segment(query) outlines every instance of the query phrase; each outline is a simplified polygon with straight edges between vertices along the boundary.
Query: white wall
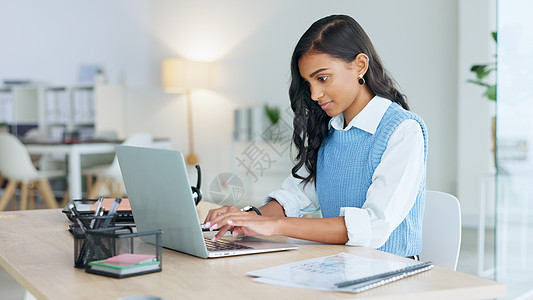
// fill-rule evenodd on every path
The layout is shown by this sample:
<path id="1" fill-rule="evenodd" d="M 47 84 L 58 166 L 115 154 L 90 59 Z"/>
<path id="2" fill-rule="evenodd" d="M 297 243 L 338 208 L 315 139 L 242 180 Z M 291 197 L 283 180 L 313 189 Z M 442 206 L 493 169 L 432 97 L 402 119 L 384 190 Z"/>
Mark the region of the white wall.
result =
<path id="1" fill-rule="evenodd" d="M 496 30 L 496 1 L 476 0 L 464 0 L 459 2 L 459 52 L 457 84 L 458 88 L 458 146 L 457 175 L 458 181 L 457 194 L 462 206 L 463 222 L 464 226 L 476 226 L 478 219 L 482 195 L 486 195 L 487 221 L 493 224 L 494 210 L 494 178 L 495 168 L 492 154 L 491 117 L 495 115 L 495 103 L 482 96 L 485 90 L 478 86 L 467 82 L 468 79 L 474 79 L 475 75 L 470 71 L 470 67 L 475 64 L 484 64 L 495 61 L 496 48 L 490 33 Z"/>
<path id="2" fill-rule="evenodd" d="M 28 79 L 56 84 L 71 84 L 76 82 L 79 66 L 83 64 L 98 64 L 103 66 L 111 82 L 123 81 L 129 84 L 145 84 L 149 67 L 147 62 L 152 45 L 146 42 L 150 34 L 147 30 L 149 20 L 150 2 L 145 0 L 91 1 L 71 1 L 53 0 L 49 1 L 21 0 L 21 1 L 0 1 L 0 27 L 3 31 L 0 54 L 0 79 Z"/>
<path id="3" fill-rule="evenodd" d="M 185 98 L 180 95 L 164 95 L 160 88 L 160 65 L 163 58 L 179 56 L 191 59 L 216 61 L 219 66 L 219 86 L 213 92 L 199 91 L 192 94 L 196 151 L 205 170 L 207 182 L 220 172 L 231 171 L 235 164 L 231 141 L 234 107 L 258 105 L 268 102 L 285 108 L 289 106 L 288 94 L 289 62 L 293 47 L 302 33 L 317 19 L 333 13 L 349 14 L 361 23 L 373 41 L 384 62 L 408 97 L 412 110 L 424 118 L 429 129 L 428 188 L 456 193 L 457 182 L 458 82 L 458 1 L 441 0 L 427 1 L 421 0 L 399 1 L 391 0 L 369 1 L 290 1 L 276 0 L 259 2 L 241 0 L 169 1 L 68 1 L 52 0 L 44 2 L 26 0 L 0 3 L 0 25 L 3 30 L 3 46 L 0 50 L 0 78 L 27 78 L 58 83 L 74 82 L 78 65 L 85 63 L 102 63 L 111 83 L 125 83 L 128 87 L 126 109 L 127 131 L 150 130 L 155 136 L 169 136 L 175 148 L 187 152 L 186 115 Z"/>
<path id="4" fill-rule="evenodd" d="M 237 106 L 259 104 L 266 102 L 277 104 L 284 108 L 289 106 L 288 96 L 289 62 L 293 47 L 303 32 L 317 19 L 333 13 L 349 14 L 359 21 L 369 34 L 384 62 L 409 98 L 412 109 L 423 117 L 428 125 L 430 137 L 430 150 L 428 166 L 428 188 L 456 193 L 456 166 L 456 162 L 457 102 L 457 3 L 453 1 L 334 1 L 324 5 L 322 1 L 271 1 L 261 3 L 235 0 L 221 2 L 215 1 L 192 2 L 158 1 L 153 6 L 154 32 L 157 37 L 160 57 L 154 64 L 166 57 L 173 56 L 211 60 L 216 60 L 220 67 L 221 82 L 218 93 Z M 206 144 L 224 142 L 217 139 L 219 129 L 210 128 L 200 138 Z M 209 119 L 214 113 L 204 110 L 195 112 L 195 119 Z M 200 156 L 205 158 L 210 156 L 209 150 L 197 147 Z M 217 110 L 216 115 L 223 113 Z"/>

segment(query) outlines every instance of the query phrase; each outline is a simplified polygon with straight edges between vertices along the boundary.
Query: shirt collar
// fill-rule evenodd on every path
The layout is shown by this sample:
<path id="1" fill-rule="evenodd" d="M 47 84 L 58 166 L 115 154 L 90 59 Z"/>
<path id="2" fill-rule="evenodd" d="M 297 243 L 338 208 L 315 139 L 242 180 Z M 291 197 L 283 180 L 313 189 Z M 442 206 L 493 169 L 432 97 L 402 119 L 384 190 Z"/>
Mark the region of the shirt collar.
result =
<path id="1" fill-rule="evenodd" d="M 344 129 L 344 114 L 342 113 L 338 115 L 333 117 L 330 121 L 329 126 L 336 130 L 342 130 L 346 131 L 354 127 L 358 128 L 367 132 L 371 134 L 374 134 L 383 116 L 390 105 L 393 101 L 377 96 L 375 96 L 363 109 L 362 111 L 357 114 Z"/>

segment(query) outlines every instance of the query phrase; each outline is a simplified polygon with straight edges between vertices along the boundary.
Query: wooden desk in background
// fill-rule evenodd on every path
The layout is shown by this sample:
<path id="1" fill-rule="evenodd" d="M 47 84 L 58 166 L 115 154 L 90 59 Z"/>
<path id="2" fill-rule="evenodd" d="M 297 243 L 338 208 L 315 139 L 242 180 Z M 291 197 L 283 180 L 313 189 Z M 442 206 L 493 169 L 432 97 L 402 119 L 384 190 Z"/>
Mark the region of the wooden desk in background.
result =
<path id="1" fill-rule="evenodd" d="M 169 300 L 174 299 L 319 299 L 327 298 L 342 299 L 482 299 L 502 297 L 507 293 L 505 285 L 489 280 L 435 266 L 432 270 L 358 294 L 337 293 L 256 283 L 245 272 L 292 262 L 345 252 L 366 257 L 401 260 L 405 258 L 362 247 L 351 247 L 340 245 L 327 245 L 290 239 L 290 243 L 297 243 L 301 246 L 298 250 L 212 259 L 202 259 L 163 248 L 163 272 L 122 279 L 117 279 L 91 274 L 73 267 L 73 238 L 67 230 L 69 222 L 64 214 L 58 208 L 48 210 L 0 212 L 0 265 L 25 288 L 38 299 L 115 299 L 120 297 L 136 295 L 155 295 Z"/>

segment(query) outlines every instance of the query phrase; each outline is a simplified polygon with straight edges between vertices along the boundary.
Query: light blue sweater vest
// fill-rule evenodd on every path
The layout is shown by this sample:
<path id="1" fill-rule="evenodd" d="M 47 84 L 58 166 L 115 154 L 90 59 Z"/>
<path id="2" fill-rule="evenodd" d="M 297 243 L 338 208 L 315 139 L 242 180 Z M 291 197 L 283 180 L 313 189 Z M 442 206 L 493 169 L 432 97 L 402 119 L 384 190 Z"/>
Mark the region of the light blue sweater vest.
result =
<path id="1" fill-rule="evenodd" d="M 404 109 L 396 103 L 392 103 L 386 111 L 376 130 L 375 134 L 371 134 L 358 128 L 353 127 L 347 131 L 330 129 L 328 136 L 324 140 L 318 154 L 317 163 L 316 190 L 323 217 L 339 217 L 341 207 L 354 207 L 361 208 L 366 200 L 366 193 L 372 182 L 372 176 L 380 161 L 392 133 L 401 122 L 407 119 L 416 120 L 421 126 L 424 138 L 424 163 L 427 156 L 427 136 L 426 127 L 422 119 L 415 114 Z M 402 256 L 410 256 L 419 254 L 422 249 L 422 233 L 423 215 L 425 203 L 425 172 L 424 172 L 415 203 L 406 217 L 391 234 L 388 239 L 378 250 L 387 252 Z"/>

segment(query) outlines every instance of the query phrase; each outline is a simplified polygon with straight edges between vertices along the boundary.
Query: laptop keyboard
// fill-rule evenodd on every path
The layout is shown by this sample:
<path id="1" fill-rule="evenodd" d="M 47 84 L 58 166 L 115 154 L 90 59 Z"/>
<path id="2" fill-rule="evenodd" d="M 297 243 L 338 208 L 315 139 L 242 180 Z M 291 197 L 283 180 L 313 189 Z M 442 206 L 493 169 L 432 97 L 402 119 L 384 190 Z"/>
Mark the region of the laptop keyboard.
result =
<path id="1" fill-rule="evenodd" d="M 212 239 L 208 237 L 204 237 L 205 243 L 208 250 L 209 251 L 220 251 L 229 250 L 250 249 L 254 249 L 253 247 L 247 246 L 240 244 L 232 242 L 221 240 L 214 242 L 210 240 Z"/>

